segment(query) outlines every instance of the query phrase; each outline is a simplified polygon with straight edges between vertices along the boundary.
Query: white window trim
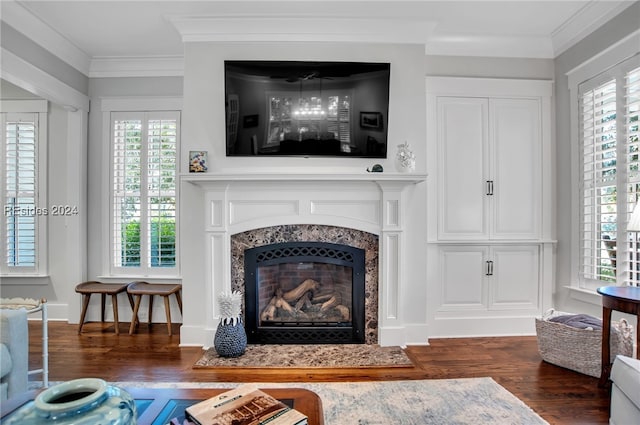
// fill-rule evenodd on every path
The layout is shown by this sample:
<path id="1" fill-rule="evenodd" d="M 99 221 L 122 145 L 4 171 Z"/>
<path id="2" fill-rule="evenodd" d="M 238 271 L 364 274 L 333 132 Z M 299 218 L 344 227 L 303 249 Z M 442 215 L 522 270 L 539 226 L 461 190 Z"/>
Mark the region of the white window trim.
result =
<path id="1" fill-rule="evenodd" d="M 132 273 L 128 274 L 115 274 L 111 272 L 111 236 L 110 232 L 111 224 L 111 190 L 110 186 L 111 176 L 111 113 L 127 111 L 133 112 L 156 111 L 182 111 L 183 105 L 182 97 L 166 97 L 145 96 L 141 97 L 103 97 L 99 98 L 102 115 L 102 150 L 103 166 L 105 170 L 102 174 L 101 189 L 102 197 L 102 204 L 107 208 L 102 208 L 101 227 L 101 240 L 108 241 L 108 248 L 102 251 L 102 275 L 98 278 L 105 279 L 126 280 L 144 278 L 149 281 L 172 279 L 180 279 L 180 264 L 179 257 L 180 253 L 179 243 L 176 247 L 176 266 L 174 270 L 175 275 L 160 274 L 151 276 Z M 179 174 L 180 166 L 180 148 L 178 146 L 176 178 Z M 179 235 L 180 224 L 177 219 L 176 226 L 176 234 Z M 179 211 L 175 212 L 179 218 Z M 177 235 L 176 240 L 180 240 Z"/>
<path id="2" fill-rule="evenodd" d="M 44 100 L 1 100 L 0 105 L 0 113 L 33 113 L 38 114 L 37 139 L 37 191 L 36 206 L 40 208 L 48 208 L 47 178 L 48 174 L 47 160 L 48 156 L 48 102 Z M 48 225 L 47 214 L 38 214 L 37 219 L 37 225 L 36 266 L 17 270 L 11 270 L 4 263 L 0 269 L 0 276 L 13 277 L 27 277 L 48 276 Z"/>
<path id="3" fill-rule="evenodd" d="M 568 80 L 570 107 L 570 131 L 572 171 L 571 176 L 571 192 L 573 197 L 571 216 L 578 218 L 572 222 L 571 235 L 571 264 L 569 289 L 573 298 L 581 301 L 600 305 L 600 297 L 595 296 L 597 287 L 602 285 L 596 284 L 586 287 L 581 287 L 579 278 L 580 250 L 580 193 L 580 167 L 577 166 L 581 160 L 580 155 L 579 136 L 578 132 L 579 122 L 578 89 L 580 84 L 597 76 L 613 66 L 622 62 L 638 53 L 638 47 L 640 43 L 640 30 L 638 30 L 566 73 Z"/>

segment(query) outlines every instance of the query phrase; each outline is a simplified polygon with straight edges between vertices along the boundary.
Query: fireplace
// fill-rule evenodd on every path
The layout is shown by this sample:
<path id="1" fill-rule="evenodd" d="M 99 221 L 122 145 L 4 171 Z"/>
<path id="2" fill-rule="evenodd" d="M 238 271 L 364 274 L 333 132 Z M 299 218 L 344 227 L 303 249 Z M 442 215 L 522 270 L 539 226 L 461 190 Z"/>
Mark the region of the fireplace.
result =
<path id="1" fill-rule="evenodd" d="M 245 316 L 247 335 L 249 343 L 280 344 L 365 343 L 364 327 L 365 319 L 365 250 L 340 244 L 309 241 L 277 243 L 245 250 Z"/>
<path id="2" fill-rule="evenodd" d="M 253 173 L 249 171 L 230 174 L 223 172 L 198 173 L 182 176 L 183 192 L 196 206 L 199 199 L 203 202 L 204 210 L 193 209 L 196 225 L 186 226 L 180 238 L 194 243 L 183 244 L 184 254 L 200 266 L 182 268 L 183 280 L 193 284 L 185 286 L 184 295 L 195 308 L 186 309 L 181 333 L 181 345 L 206 345 L 212 342 L 221 313 L 216 302 L 218 294 L 230 291 L 245 293 L 245 251 L 266 245 L 290 242 L 318 242 L 348 245 L 365 250 L 364 343 L 386 346 L 427 341 L 427 328 L 424 322 L 425 287 L 408 264 L 426 257 L 422 244 L 412 243 L 409 250 L 405 242 L 412 233 L 407 232 L 410 226 L 423 226 L 414 212 L 415 185 L 425 180 L 425 175 L 384 173 L 342 173 L 333 168 L 321 173 Z M 243 307 L 243 320 L 247 323 L 246 311 Z M 204 248 L 199 242 L 205 240 Z"/>

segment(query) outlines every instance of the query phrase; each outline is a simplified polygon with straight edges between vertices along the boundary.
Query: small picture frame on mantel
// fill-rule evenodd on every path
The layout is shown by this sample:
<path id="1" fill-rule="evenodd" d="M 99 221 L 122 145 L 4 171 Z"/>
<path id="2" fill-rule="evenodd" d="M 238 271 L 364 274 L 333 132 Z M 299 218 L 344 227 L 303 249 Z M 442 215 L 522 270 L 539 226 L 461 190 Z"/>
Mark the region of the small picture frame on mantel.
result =
<path id="1" fill-rule="evenodd" d="M 189 173 L 197 173 L 206 172 L 208 168 L 207 161 L 207 151 L 189 151 Z"/>

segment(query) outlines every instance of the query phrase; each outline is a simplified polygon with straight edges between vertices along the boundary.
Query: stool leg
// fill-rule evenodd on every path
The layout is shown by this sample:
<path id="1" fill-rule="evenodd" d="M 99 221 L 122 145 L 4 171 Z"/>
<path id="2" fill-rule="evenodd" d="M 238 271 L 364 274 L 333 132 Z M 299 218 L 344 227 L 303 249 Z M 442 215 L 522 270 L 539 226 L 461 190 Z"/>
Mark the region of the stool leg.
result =
<path id="1" fill-rule="evenodd" d="M 101 294 L 101 321 L 104 322 L 105 320 L 105 312 L 106 298 L 106 294 L 102 293 L 104 294 Z"/>
<path id="2" fill-rule="evenodd" d="M 168 334 L 170 337 L 172 334 L 171 326 L 171 322 L 170 305 L 169 297 L 168 295 L 163 297 L 164 299 L 166 318 L 167 322 Z"/>
<path id="3" fill-rule="evenodd" d="M 135 304 L 133 311 L 133 315 L 130 326 L 129 332 L 130 336 L 134 332 L 135 326 L 138 322 L 138 313 L 141 301 L 142 296 L 140 295 L 136 295 Z"/>
<path id="4" fill-rule="evenodd" d="M 119 326 L 118 313 L 117 294 L 113 294 L 112 297 L 112 302 L 114 318 L 115 333 L 119 335 Z"/>
<path id="5" fill-rule="evenodd" d="M 133 312 L 134 308 L 134 303 L 133 296 L 129 293 L 127 291 L 127 295 L 132 312 Z M 137 317 L 134 317 L 137 325 L 138 323 Z"/>
<path id="6" fill-rule="evenodd" d="M 183 313 L 182 300 L 180 291 L 177 291 L 175 294 L 176 298 L 179 308 L 181 314 Z"/>
<path id="7" fill-rule="evenodd" d="M 88 294 L 84 294 L 82 295 L 83 299 L 83 304 L 82 308 L 80 321 L 78 329 L 78 334 L 80 334 L 84 323 L 87 310 L 91 295 L 89 292 Z"/>
<path id="8" fill-rule="evenodd" d="M 149 297 L 148 316 L 148 322 L 149 330 L 151 329 L 152 319 L 153 300 L 153 295 L 150 294 Z"/>

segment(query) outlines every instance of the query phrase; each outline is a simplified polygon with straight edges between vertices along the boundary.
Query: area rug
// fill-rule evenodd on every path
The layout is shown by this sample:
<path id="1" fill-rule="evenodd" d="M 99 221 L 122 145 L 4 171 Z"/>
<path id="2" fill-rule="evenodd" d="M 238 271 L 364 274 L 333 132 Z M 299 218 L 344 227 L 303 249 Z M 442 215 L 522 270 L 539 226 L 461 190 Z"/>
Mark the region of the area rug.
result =
<path id="1" fill-rule="evenodd" d="M 482 424 L 503 425 L 533 425 L 549 424 L 520 400 L 490 378 L 465 378 L 459 379 L 337 383 L 256 383 L 259 388 L 275 388 L 290 387 L 305 388 L 318 394 L 322 401 L 325 425 L 425 425 L 429 424 L 446 425 Z M 172 388 L 234 388 L 240 384 L 226 383 L 198 383 L 192 382 L 170 383 L 116 382 L 114 384 L 121 387 Z"/>
<path id="2" fill-rule="evenodd" d="M 314 344 L 309 345 L 248 345 L 245 354 L 236 358 L 230 358 L 220 357 L 213 348 L 207 349 L 199 360 L 194 364 L 193 368 L 212 368 L 229 367 L 258 368 L 277 368 L 286 367 L 309 368 L 325 367 L 338 368 L 396 367 L 413 367 L 412 363 L 401 347 L 395 346 L 389 347 L 367 344 Z"/>

